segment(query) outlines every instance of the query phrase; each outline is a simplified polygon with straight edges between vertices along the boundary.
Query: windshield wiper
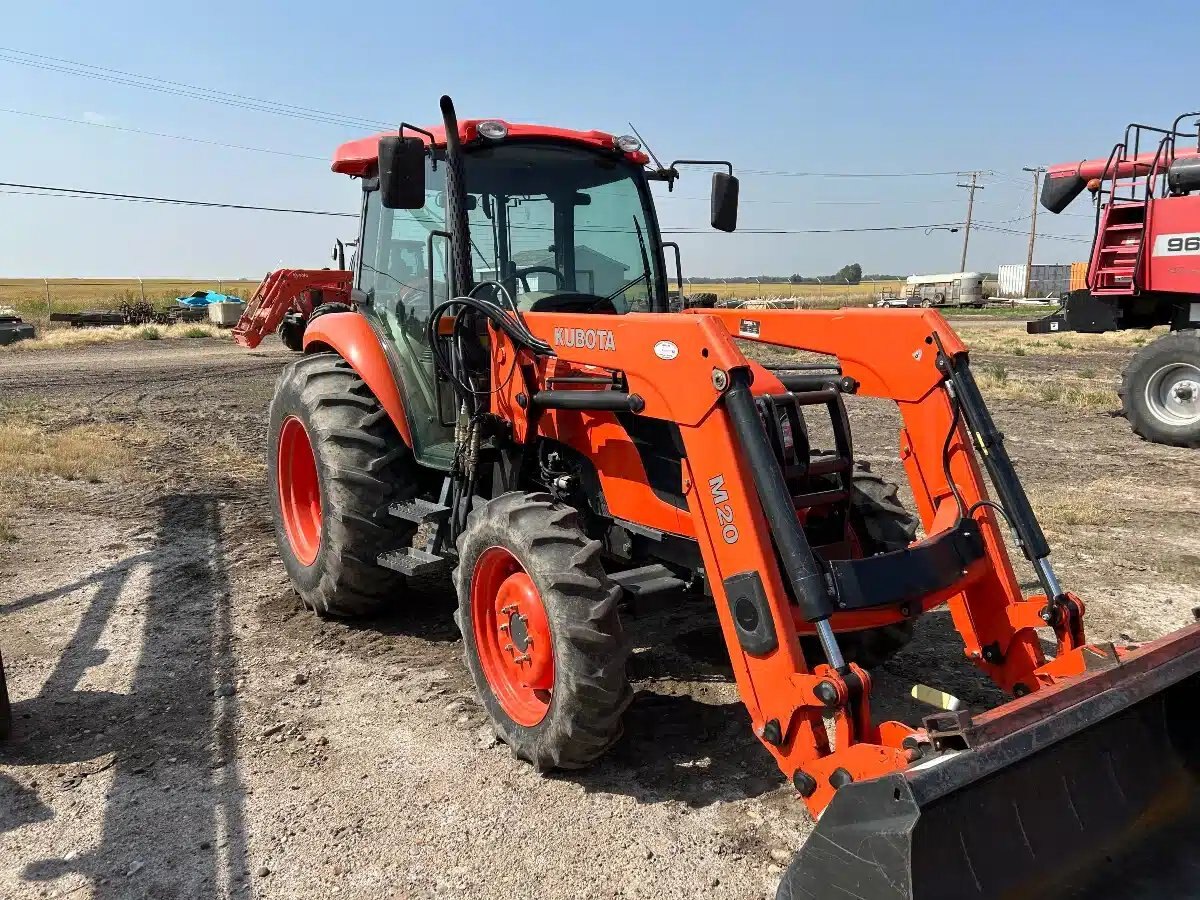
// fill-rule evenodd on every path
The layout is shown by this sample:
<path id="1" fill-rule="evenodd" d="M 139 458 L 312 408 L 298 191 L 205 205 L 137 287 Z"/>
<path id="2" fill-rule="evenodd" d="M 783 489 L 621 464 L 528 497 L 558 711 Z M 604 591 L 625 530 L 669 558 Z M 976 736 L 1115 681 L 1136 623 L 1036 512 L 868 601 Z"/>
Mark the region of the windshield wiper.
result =
<path id="1" fill-rule="evenodd" d="M 632 218 L 643 264 L 643 273 L 627 283 L 603 299 L 610 302 L 630 288 L 642 281 L 646 280 L 649 296 L 650 288 L 650 265 L 646 246 L 642 230 L 635 214 Z"/>

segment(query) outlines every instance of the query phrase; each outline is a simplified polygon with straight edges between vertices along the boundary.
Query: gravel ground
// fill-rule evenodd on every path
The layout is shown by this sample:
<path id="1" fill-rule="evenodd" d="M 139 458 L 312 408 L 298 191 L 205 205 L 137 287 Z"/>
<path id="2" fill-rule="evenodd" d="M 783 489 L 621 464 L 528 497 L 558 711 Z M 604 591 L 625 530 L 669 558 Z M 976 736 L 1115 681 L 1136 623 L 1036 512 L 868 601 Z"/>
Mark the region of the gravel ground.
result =
<path id="1" fill-rule="evenodd" d="M 622 741 L 594 769 L 541 777 L 494 742 L 465 672 L 446 583 L 422 583 L 387 616 L 353 624 L 320 620 L 300 610 L 275 553 L 262 483 L 265 413 L 275 376 L 291 355 L 272 343 L 252 354 L 215 340 L 193 340 L 0 355 L 0 396 L 52 430 L 74 422 L 130 423 L 158 441 L 135 468 L 95 483 L 49 479 L 3 485 L 20 498 L 10 519 L 19 540 L 0 546 L 0 634 L 16 718 L 16 738 L 0 749 L 0 897 L 128 898 L 258 897 L 421 898 L 760 898 L 770 896 L 789 857 L 811 827 L 802 805 L 749 731 L 709 606 L 692 600 L 627 623 L 637 646 L 629 671 L 637 692 Z M 992 408 L 1055 542 L 1060 576 L 1088 600 L 1090 638 L 1152 637 L 1189 623 L 1200 600 L 1200 503 L 1194 452 L 1144 444 L 1111 414 L 997 401 Z M 965 662 L 946 614 L 932 613 L 919 624 L 918 637 L 876 677 L 877 714 L 906 719 L 921 714 L 905 696 L 914 679 L 941 686 L 978 705 L 996 702 L 996 693 Z M 876 403 L 852 403 L 858 452 L 884 474 L 897 478 L 894 414 Z M 1087 366 L 1115 376 L 1127 354 L 1118 352 L 1005 358 L 1010 378 Z"/>

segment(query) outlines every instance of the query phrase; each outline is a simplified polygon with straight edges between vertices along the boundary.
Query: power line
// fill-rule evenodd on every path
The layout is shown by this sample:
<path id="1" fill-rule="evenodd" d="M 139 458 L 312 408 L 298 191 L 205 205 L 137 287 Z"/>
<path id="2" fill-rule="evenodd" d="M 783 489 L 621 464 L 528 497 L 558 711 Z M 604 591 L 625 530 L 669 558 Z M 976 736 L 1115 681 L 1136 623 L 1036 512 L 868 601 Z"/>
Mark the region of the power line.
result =
<path id="1" fill-rule="evenodd" d="M 288 208 L 216 202 L 120 193 L 17 183 L 0 182 L 0 187 L 17 189 L 29 192 L 54 192 L 36 194 L 40 196 L 64 197 L 74 199 L 92 198 L 136 202 L 150 202 L 171 205 L 276 212 L 300 214 L 358 218 L 359 213 L 340 212 L 298 208 Z"/>
<path id="2" fill-rule="evenodd" d="M 351 218 L 358 218 L 359 213 L 241 204 L 79 189 L 66 187 L 6 182 L 0 182 L 0 194 L 46 197 L 152 203 L 194 207 L 258 211 Z M 772 228 L 743 228 L 734 233 L 764 235 L 862 233 L 914 231 L 935 228 L 956 228 L 964 226 L 962 222 L 837 228 L 780 229 Z M 709 229 L 693 226 L 667 227 L 662 228 L 663 234 L 709 234 Z M 976 222 L 973 227 L 992 232 L 1023 235 L 1024 232 L 985 222 Z M 1084 243 L 1091 242 L 1086 236 L 1056 235 L 1042 234 L 1042 238 Z"/>
<path id="3" fill-rule="evenodd" d="M 50 115 L 5 108 L 0 108 L 0 113 L 10 114 L 52 121 L 103 128 L 130 133 L 171 139 L 226 148 L 285 156 L 309 160 L 327 161 L 328 157 L 300 154 L 286 151 L 235 144 L 166 133 L 162 133 L 105 123 Z"/>
<path id="4" fill-rule="evenodd" d="M 748 168 L 740 170 L 741 174 L 759 176 L 782 177 L 862 178 L 895 178 L 918 177 L 959 176 L 966 174 L 963 170 L 899 172 L 830 172 L 773 170 L 752 169 Z M 978 175 L 990 175 L 994 173 L 987 171 L 978 171 Z"/>
<path id="5" fill-rule="evenodd" d="M 1039 233 L 1038 237 L 1042 239 L 1049 239 L 1080 243 L 1091 243 L 1091 238 L 1083 235 L 1056 235 L 1043 233 Z M 980 230 L 1008 234 L 1027 236 L 1027 232 L 1019 230 L 980 224 L 977 223 L 975 227 Z"/>
<path id="6" fill-rule="evenodd" d="M 807 200 L 785 199 L 768 200 L 764 199 L 753 199 L 742 197 L 738 203 L 746 203 L 772 205 L 798 206 L 817 205 L 844 206 L 878 206 L 902 204 L 913 205 L 960 203 L 962 198 L 904 199 L 870 200 Z M 703 196 L 685 196 L 669 193 L 655 195 L 657 200 L 709 202 L 711 197 Z M 978 200 L 976 204 L 985 204 L 989 201 Z"/>
<path id="7" fill-rule="evenodd" d="M 310 121 L 364 129 L 393 128 L 394 124 L 306 107 L 169 80 L 0 46 L 0 61 L 33 68 L 105 81 L 156 92 Z"/>
<path id="8" fill-rule="evenodd" d="M 933 228 L 962 227 L 961 221 L 944 223 L 841 228 L 789 229 L 755 228 L 739 228 L 734 234 L 815 234 L 869 232 L 888 232 L 929 229 Z M 709 234 L 709 229 L 689 226 L 675 228 L 667 226 L 661 230 L 666 234 Z"/>

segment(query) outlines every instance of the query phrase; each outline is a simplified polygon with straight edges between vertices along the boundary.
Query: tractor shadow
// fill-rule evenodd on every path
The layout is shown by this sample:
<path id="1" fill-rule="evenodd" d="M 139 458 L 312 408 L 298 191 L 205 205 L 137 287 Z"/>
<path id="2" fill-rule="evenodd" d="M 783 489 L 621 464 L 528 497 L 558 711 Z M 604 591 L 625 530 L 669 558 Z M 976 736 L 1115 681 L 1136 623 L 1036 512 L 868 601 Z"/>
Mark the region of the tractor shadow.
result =
<path id="1" fill-rule="evenodd" d="M 236 666 L 232 648 L 228 562 L 221 534 L 223 497 L 208 494 L 171 494 L 153 503 L 155 547 L 71 584 L 0 606 L 0 618 L 13 611 L 83 593 L 89 604 L 41 690 L 32 698 L 13 697 L 14 735 L 0 747 L 0 760 L 14 776 L 21 766 L 53 766 L 46 783 L 26 786 L 10 775 L 0 774 L 0 833 L 50 818 L 72 801 L 70 791 L 98 805 L 99 838 L 66 858 L 22 859 L 21 877 L 28 882 L 47 882 L 69 874 L 85 876 L 93 898 L 214 896 L 250 898 L 243 784 L 237 760 Z M 145 617 L 141 633 L 123 636 L 138 647 L 127 694 L 80 689 L 90 671 L 107 660 L 101 643 L 118 611 L 127 617 L 132 590 Z M 87 780 L 104 772 L 103 795 L 84 788 Z M 145 576 L 144 584 L 130 585 L 133 576 Z"/>
<path id="2" fill-rule="evenodd" d="M 460 634 L 453 618 L 457 597 L 447 574 L 412 579 L 404 588 L 404 595 L 396 602 L 387 603 L 376 613 L 353 618 L 321 616 L 306 608 L 289 582 L 258 603 L 253 612 L 261 627 L 301 645 L 307 645 L 333 655 L 353 657 L 395 673 L 449 667 L 461 662 Z M 463 671 L 459 680 L 465 685 L 467 677 Z"/>
<path id="3" fill-rule="evenodd" d="M 626 668 L 636 694 L 624 717 L 624 734 L 594 768 L 552 776 L 573 780 L 589 791 L 627 795 L 647 804 L 674 801 L 698 808 L 763 796 L 787 784 L 773 759 L 753 735 L 748 714 L 738 698 L 733 674 L 711 599 L 680 596 L 654 612 L 623 615 L 623 624 L 634 649 Z"/>
<path id="4" fill-rule="evenodd" d="M 728 655 L 710 600 L 686 600 L 669 612 L 625 619 L 626 629 L 635 647 L 627 669 L 637 693 L 624 716 L 624 735 L 593 769 L 554 775 L 571 780 L 591 791 L 629 795 L 644 803 L 677 801 L 696 809 L 792 789 L 773 759 L 752 732 L 749 716 L 738 696 Z M 959 696 L 970 709 L 988 709 L 1008 698 L 963 656 L 962 643 L 947 610 L 935 610 L 917 621 L 913 641 L 873 673 L 872 713 L 875 721 L 896 720 L 915 726 L 936 710 L 911 698 L 911 686 L 920 681 Z"/>

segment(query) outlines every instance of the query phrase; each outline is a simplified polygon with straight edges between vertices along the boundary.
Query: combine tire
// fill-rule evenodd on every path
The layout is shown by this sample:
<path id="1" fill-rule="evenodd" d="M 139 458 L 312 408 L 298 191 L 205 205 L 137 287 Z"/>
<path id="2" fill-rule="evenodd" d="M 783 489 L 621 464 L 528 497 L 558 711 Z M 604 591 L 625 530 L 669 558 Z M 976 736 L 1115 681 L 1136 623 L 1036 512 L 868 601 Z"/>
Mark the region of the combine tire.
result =
<path id="1" fill-rule="evenodd" d="M 1133 358 L 1124 371 L 1120 391 L 1123 412 L 1134 432 L 1144 439 L 1152 442 L 1181 447 L 1200 447 L 1200 331 L 1189 329 L 1170 333 L 1143 347 Z"/>
<path id="2" fill-rule="evenodd" d="M 852 480 L 850 508 L 850 523 L 864 557 L 905 548 L 915 539 L 918 521 L 900 504 L 897 486 L 867 472 L 856 472 Z M 868 669 L 877 667 L 909 643 L 913 633 L 913 621 L 907 620 L 881 627 L 838 634 L 839 644 L 846 659 Z M 802 648 L 807 660 L 825 661 L 819 643 L 815 637 L 803 637 Z"/>
<path id="3" fill-rule="evenodd" d="M 632 697 L 624 669 L 629 650 L 616 611 L 619 588 L 608 579 L 600 564 L 600 544 L 581 533 L 574 509 L 555 504 L 549 495 L 514 492 L 502 495 L 473 510 L 458 543 L 459 562 L 454 575 L 459 600 L 455 619 L 463 635 L 465 660 L 496 732 L 516 756 L 534 764 L 539 770 L 580 768 L 596 760 L 621 735 L 621 715 Z"/>
<path id="4" fill-rule="evenodd" d="M 389 503 L 415 495 L 414 466 L 410 452 L 373 394 L 345 360 L 330 352 L 306 356 L 290 364 L 279 377 L 270 409 L 268 477 L 277 544 L 288 573 L 304 604 L 320 614 L 347 617 L 371 613 L 396 596 L 404 584 L 404 577 L 376 564 L 379 554 L 409 543 L 415 528 L 388 515 Z"/>

